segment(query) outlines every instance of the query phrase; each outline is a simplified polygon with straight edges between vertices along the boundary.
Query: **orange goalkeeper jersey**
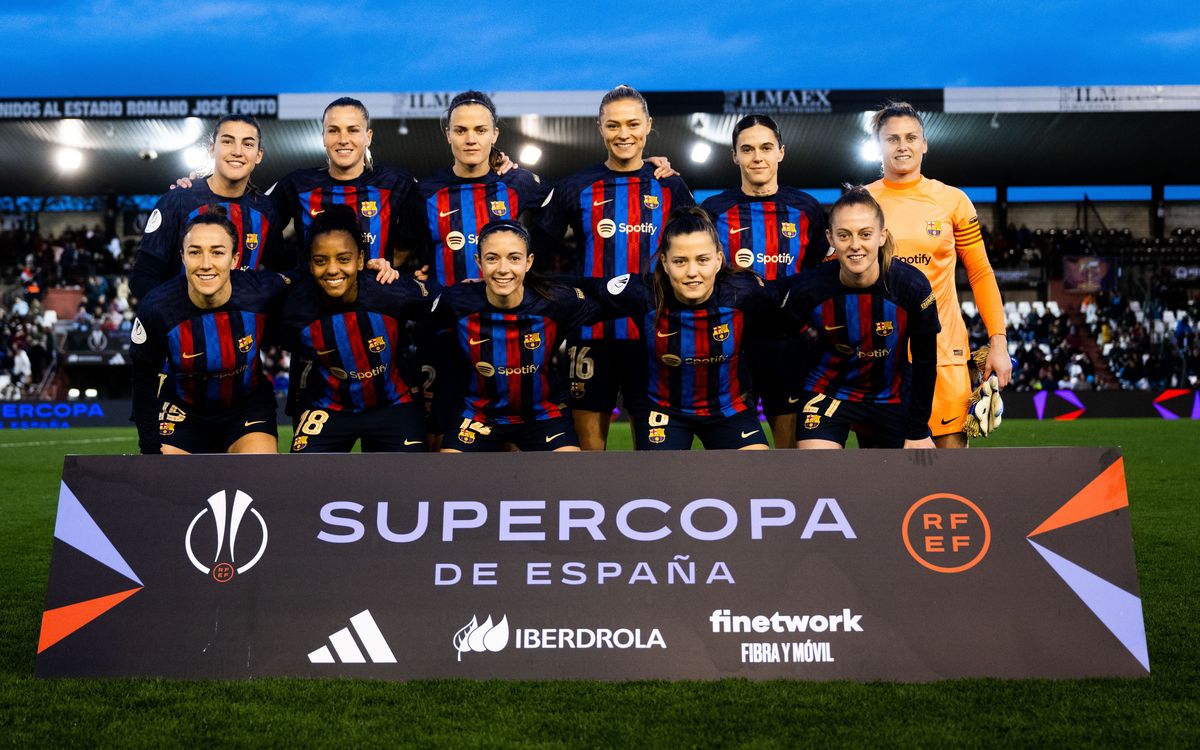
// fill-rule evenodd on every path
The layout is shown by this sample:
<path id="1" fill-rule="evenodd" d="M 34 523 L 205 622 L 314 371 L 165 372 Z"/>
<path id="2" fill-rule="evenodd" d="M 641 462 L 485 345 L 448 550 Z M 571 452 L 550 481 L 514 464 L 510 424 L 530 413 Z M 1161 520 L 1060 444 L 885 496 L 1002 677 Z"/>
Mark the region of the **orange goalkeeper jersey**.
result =
<path id="1" fill-rule="evenodd" d="M 1005 332 L 1005 321 L 1000 293 L 983 244 L 976 211 L 969 198 L 960 190 L 936 180 L 922 177 L 918 182 L 901 184 L 882 179 L 869 185 L 868 189 L 884 210 L 886 228 L 893 234 L 896 245 L 895 257 L 903 259 L 925 273 L 936 296 L 941 327 L 938 337 L 938 364 L 964 364 L 969 356 L 968 337 L 956 291 L 955 276 L 956 260 L 961 259 L 976 299 L 976 303 L 990 336 Z"/>

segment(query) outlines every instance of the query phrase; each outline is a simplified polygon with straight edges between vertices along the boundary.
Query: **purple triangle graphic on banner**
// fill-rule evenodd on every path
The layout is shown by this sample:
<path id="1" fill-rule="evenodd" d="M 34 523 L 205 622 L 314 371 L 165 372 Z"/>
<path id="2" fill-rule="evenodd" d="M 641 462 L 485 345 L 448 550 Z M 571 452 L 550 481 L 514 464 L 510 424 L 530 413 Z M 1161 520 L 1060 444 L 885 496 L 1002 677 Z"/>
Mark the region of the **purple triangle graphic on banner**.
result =
<path id="1" fill-rule="evenodd" d="M 1146 670 L 1150 670 L 1141 599 L 1133 595 L 1028 539 L 1035 549 Z"/>
<path id="2" fill-rule="evenodd" d="M 54 536 L 60 540 L 140 585 L 144 585 L 82 505 L 64 481 L 61 486 Z"/>
<path id="3" fill-rule="evenodd" d="M 1048 396 L 1049 395 L 1047 391 L 1042 391 L 1034 395 L 1033 401 L 1035 406 L 1037 419 L 1042 420 L 1044 416 L 1045 407 Z"/>

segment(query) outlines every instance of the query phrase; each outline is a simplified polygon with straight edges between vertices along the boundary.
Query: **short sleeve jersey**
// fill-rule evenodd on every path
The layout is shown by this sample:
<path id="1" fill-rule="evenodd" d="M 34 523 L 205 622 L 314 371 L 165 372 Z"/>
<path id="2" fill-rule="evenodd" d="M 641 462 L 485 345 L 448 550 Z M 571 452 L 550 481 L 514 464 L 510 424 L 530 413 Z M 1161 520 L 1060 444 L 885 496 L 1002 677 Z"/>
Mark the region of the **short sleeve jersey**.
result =
<path id="1" fill-rule="evenodd" d="M 447 287 L 461 280 L 480 277 L 476 256 L 478 234 L 488 224 L 495 221 L 514 220 L 523 212 L 540 205 L 545 199 L 547 192 L 536 175 L 525 169 L 516 168 L 501 176 L 492 171 L 479 178 L 459 178 L 449 167 L 418 183 L 423 218 L 423 262 L 430 265 L 438 282 Z"/>
<path id="2" fill-rule="evenodd" d="M 928 281 L 921 272 L 904 262 L 896 260 L 891 263 L 885 284 L 878 282 L 866 289 L 847 287 L 839 279 L 839 263 L 827 263 L 784 281 L 787 289 L 783 304 L 818 333 L 815 362 L 802 378 L 804 389 L 851 402 L 884 403 L 902 403 L 909 377 L 908 344 L 910 337 L 923 332 L 940 330 L 935 298 Z"/>
<path id="3" fill-rule="evenodd" d="M 868 189 L 883 209 L 887 228 L 895 238 L 896 246 L 895 257 L 903 260 L 923 272 L 930 282 L 937 300 L 942 327 L 938 340 L 938 364 L 964 364 L 969 356 L 969 345 L 956 288 L 955 273 L 957 260 L 965 247 L 982 242 L 976 210 L 968 197 L 960 190 L 933 179 L 923 177 L 910 185 L 902 185 L 881 179 L 869 185 Z"/>
<path id="4" fill-rule="evenodd" d="M 372 274 L 364 273 L 358 276 L 359 291 L 355 302 L 347 306 L 330 301 L 312 276 L 304 277 L 285 301 L 281 318 L 283 343 L 290 351 L 312 362 L 314 369 L 304 380 L 308 381 L 300 400 L 303 407 L 357 412 L 413 401 L 410 388 L 396 359 L 403 348 L 405 321 L 424 317 L 437 293 L 437 285 L 427 286 L 409 277 L 403 277 L 388 285 L 378 283 Z"/>
<path id="5" fill-rule="evenodd" d="M 167 377 L 159 392 L 167 399 L 209 413 L 225 409 L 252 393 L 266 381 L 259 356 L 269 316 L 274 312 L 290 284 L 287 278 L 277 273 L 233 271 L 230 276 L 232 291 L 230 299 L 219 308 L 204 310 L 195 306 L 189 298 L 186 278 L 182 276 L 172 278 L 155 289 L 142 301 L 131 335 L 131 355 L 136 363 L 154 367 Z"/>
<path id="6" fill-rule="evenodd" d="M 327 168 L 300 169 L 286 176 L 268 191 L 285 226 L 293 221 L 303 243 L 314 216 L 334 205 L 348 205 L 355 209 L 361 231 L 368 247 L 367 260 L 382 258 L 391 263 L 391 250 L 398 245 L 412 245 L 419 231 L 415 200 L 416 181 L 407 171 L 389 166 L 377 166 L 366 170 L 357 178 L 350 180 L 339 180 L 331 176 Z M 291 259 L 290 267 L 295 267 L 301 259 Z"/>
<path id="7" fill-rule="evenodd" d="M 709 299 L 697 306 L 682 305 L 669 290 L 663 314 L 658 314 L 650 275 L 616 277 L 603 285 L 591 284 L 587 289 L 599 299 L 607 314 L 617 311 L 630 315 L 641 330 L 647 356 L 649 398 L 660 408 L 698 417 L 730 416 L 754 407 L 750 377 L 744 353 L 749 331 L 764 319 L 774 317 L 778 304 L 774 287 L 765 285 L 756 275 L 748 273 L 726 273 L 717 279 Z"/>
<path id="8" fill-rule="evenodd" d="M 692 194 L 682 179 L 676 175 L 659 180 L 652 175 L 656 167 L 646 162 L 640 169 L 628 172 L 614 171 L 601 164 L 564 178 L 555 186 L 538 218 L 538 224 L 550 237 L 561 238 L 569 227 L 573 230 L 576 244 L 573 262 L 574 273 L 587 278 L 605 278 L 646 272 L 657 249 L 663 226 L 673 207 L 694 205 Z M 581 338 L 635 339 L 639 337 L 637 326 L 628 319 L 607 321 L 582 330 Z"/>
<path id="9" fill-rule="evenodd" d="M 446 289 L 434 305 L 433 320 L 437 326 L 451 328 L 457 346 L 460 369 L 465 378 L 461 388 L 465 396 L 464 416 L 476 421 L 500 424 L 518 424 L 555 418 L 564 415 L 565 383 L 561 373 L 552 371 L 552 361 L 564 335 L 585 323 L 598 319 L 598 304 L 572 287 L 558 288 L 550 300 L 526 288 L 522 302 L 513 309 L 499 309 L 487 301 L 485 283 L 465 282 Z"/>
<path id="10" fill-rule="evenodd" d="M 819 264 L 827 255 L 828 245 L 825 235 L 826 223 L 825 212 L 817 200 L 807 193 L 791 187 L 780 187 L 773 196 L 750 196 L 737 189 L 727 190 L 704 201 L 702 206 L 714 220 L 729 263 L 743 269 L 752 270 L 767 280 L 773 280 Z"/>
<path id="11" fill-rule="evenodd" d="M 188 188 L 177 188 L 166 193 L 159 200 L 149 218 L 138 252 L 165 262 L 168 274 L 164 279 L 182 272 L 181 252 L 185 228 L 188 222 L 214 205 L 223 207 L 236 231 L 240 270 L 257 270 L 267 267 L 277 269 L 275 254 L 282 251 L 281 224 L 278 220 L 274 203 L 267 196 L 249 189 L 240 198 L 230 198 L 213 193 L 206 180 L 197 180 Z"/>

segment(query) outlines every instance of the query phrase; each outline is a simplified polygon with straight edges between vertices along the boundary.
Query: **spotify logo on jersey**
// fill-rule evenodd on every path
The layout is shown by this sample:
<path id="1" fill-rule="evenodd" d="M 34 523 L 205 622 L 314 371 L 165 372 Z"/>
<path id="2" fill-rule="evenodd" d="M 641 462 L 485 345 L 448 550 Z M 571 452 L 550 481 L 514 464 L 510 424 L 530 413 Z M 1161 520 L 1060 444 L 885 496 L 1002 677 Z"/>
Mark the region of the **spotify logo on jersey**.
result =
<path id="1" fill-rule="evenodd" d="M 665 354 L 661 356 L 661 361 L 668 366 L 673 367 L 679 367 L 683 362 L 679 356 L 672 354 Z"/>
<path id="2" fill-rule="evenodd" d="M 480 362 L 475 365 L 476 370 L 485 377 L 492 377 L 495 373 L 495 369 L 493 365 L 487 362 Z"/>
<path id="3" fill-rule="evenodd" d="M 611 238 L 615 234 L 617 229 L 616 224 L 612 219 L 602 219 L 596 226 L 596 233 L 603 238 Z"/>
<path id="4" fill-rule="evenodd" d="M 740 248 L 735 254 L 735 261 L 738 266 L 742 268 L 749 268 L 753 265 L 754 259 L 754 254 L 752 250 L 744 248 Z"/>
<path id="5" fill-rule="evenodd" d="M 445 243 L 452 251 L 458 251 L 462 249 L 466 243 L 466 236 L 461 232 L 456 230 L 446 234 Z"/>

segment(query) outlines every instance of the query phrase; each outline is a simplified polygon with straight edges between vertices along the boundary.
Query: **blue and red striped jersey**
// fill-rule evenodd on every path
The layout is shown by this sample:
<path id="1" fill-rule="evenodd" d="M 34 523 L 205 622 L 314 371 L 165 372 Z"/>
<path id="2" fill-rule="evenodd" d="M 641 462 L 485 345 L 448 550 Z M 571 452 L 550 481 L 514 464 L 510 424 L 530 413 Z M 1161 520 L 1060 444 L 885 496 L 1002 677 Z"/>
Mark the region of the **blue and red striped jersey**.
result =
<path id="1" fill-rule="evenodd" d="M 389 166 L 377 166 L 366 170 L 358 178 L 343 181 L 331 177 L 326 167 L 296 170 L 282 179 L 268 191 L 285 226 L 293 221 L 303 247 L 312 218 L 326 208 L 335 205 L 348 205 L 354 208 L 369 251 L 367 260 L 382 258 L 392 262 L 391 251 L 397 246 L 412 248 L 419 236 L 419 219 L 415 194 L 416 181 L 407 171 Z M 306 264 L 306 258 L 290 259 L 289 269 Z"/>
<path id="2" fill-rule="evenodd" d="M 930 352 L 936 366 L 936 335 L 940 329 L 935 298 L 925 275 L 902 260 L 894 259 L 885 278 L 864 289 L 847 287 L 840 281 L 838 263 L 828 263 L 785 280 L 788 290 L 783 305 L 812 326 L 819 336 L 814 361 L 802 380 L 805 389 L 845 401 L 900 404 L 909 390 L 908 382 L 915 374 L 930 378 L 928 397 L 932 399 L 932 381 L 936 376 L 936 369 L 914 374 L 919 353 Z M 910 369 L 907 355 L 912 344 L 914 367 Z M 930 404 L 926 403 L 921 425 L 927 418 Z M 919 389 L 913 387 L 914 400 Z"/>
<path id="3" fill-rule="evenodd" d="M 363 272 L 358 275 L 358 293 L 354 302 L 346 305 L 330 300 L 313 277 L 304 277 L 285 301 L 281 321 L 283 345 L 296 356 L 312 363 L 312 368 L 288 386 L 297 390 L 299 407 L 358 412 L 413 401 L 413 396 L 398 359 L 406 343 L 404 331 L 407 321 L 423 317 L 427 313 L 438 290 L 436 285 L 428 286 L 404 276 L 389 285 L 379 284 L 371 273 Z"/>
<path id="4" fill-rule="evenodd" d="M 484 282 L 465 282 L 446 289 L 434 307 L 434 322 L 438 328 L 451 328 L 458 348 L 460 365 L 457 379 L 464 397 L 463 417 L 484 423 L 519 424 L 563 416 L 566 397 L 564 373 L 558 370 L 555 356 L 564 335 L 581 325 L 598 319 L 599 306 L 576 288 L 554 286 L 550 300 L 525 287 L 523 301 L 513 309 L 499 309 L 488 302 Z"/>
<path id="5" fill-rule="evenodd" d="M 259 270 L 265 268 L 279 270 L 283 251 L 282 222 L 278 220 L 274 203 L 266 196 L 254 190 L 248 190 L 239 198 L 230 198 L 213 193 L 206 180 L 197 180 L 188 188 L 174 188 L 160 198 L 147 223 L 138 252 L 131 284 L 135 296 L 142 297 L 161 282 L 182 272 L 181 253 L 185 227 L 191 219 L 215 205 L 223 207 L 236 230 L 237 244 L 235 251 L 240 252 L 239 267 L 243 270 Z"/>
<path id="6" fill-rule="evenodd" d="M 505 220 L 516 220 L 520 214 L 538 206 L 545 200 L 547 191 L 535 174 L 525 169 L 516 168 L 501 176 L 492 171 L 479 178 L 460 178 L 449 167 L 418 183 L 418 191 L 422 200 L 426 231 L 423 243 L 422 261 L 432 267 L 436 279 L 444 286 L 450 286 L 459 281 L 480 276 L 476 256 L 478 234 L 489 222 Z"/>
<path id="7" fill-rule="evenodd" d="M 742 269 L 753 270 L 766 280 L 774 280 L 816 266 L 826 257 L 829 247 L 825 234 L 827 216 L 818 201 L 809 194 L 794 188 L 780 187 L 773 196 L 750 196 L 737 189 L 727 190 L 704 201 L 702 206 L 713 219 L 730 264 Z"/>
<path id="8" fill-rule="evenodd" d="M 619 312 L 630 315 L 642 333 L 648 361 L 648 395 L 656 407 L 691 416 L 730 416 L 754 407 L 750 376 L 744 353 L 745 347 L 755 328 L 765 326 L 777 316 L 777 290 L 753 274 L 723 272 L 716 279 L 711 296 L 702 305 L 690 306 L 679 302 L 670 289 L 666 290 L 666 303 L 662 314 L 658 314 L 651 274 L 616 277 L 607 282 L 588 282 L 584 289 L 599 300 L 606 316 Z"/>
<path id="9" fill-rule="evenodd" d="M 693 196 L 681 177 L 673 176 L 659 180 L 653 177 L 655 167 L 647 162 L 638 170 L 630 172 L 614 171 L 601 164 L 566 177 L 557 184 L 544 204 L 537 221 L 540 228 L 552 238 L 561 239 L 569 226 L 573 230 L 575 245 L 571 260 L 563 269 L 588 278 L 610 278 L 627 274 L 640 274 L 648 271 L 665 221 L 674 207 L 695 205 Z M 638 326 L 628 318 L 603 322 L 581 330 L 581 338 L 634 339 L 639 337 Z"/>
<path id="10" fill-rule="evenodd" d="M 159 390 L 159 396 L 204 413 L 211 413 L 229 408 L 261 387 L 270 387 L 269 381 L 263 373 L 259 356 L 268 319 L 289 287 L 289 280 L 280 274 L 268 272 L 231 272 L 232 295 L 225 305 L 212 310 L 201 310 L 189 300 L 186 277 L 174 277 L 153 290 L 141 303 L 131 336 L 131 353 L 135 367 L 150 368 L 166 376 Z"/>

